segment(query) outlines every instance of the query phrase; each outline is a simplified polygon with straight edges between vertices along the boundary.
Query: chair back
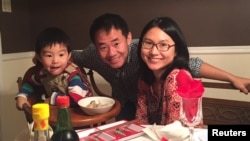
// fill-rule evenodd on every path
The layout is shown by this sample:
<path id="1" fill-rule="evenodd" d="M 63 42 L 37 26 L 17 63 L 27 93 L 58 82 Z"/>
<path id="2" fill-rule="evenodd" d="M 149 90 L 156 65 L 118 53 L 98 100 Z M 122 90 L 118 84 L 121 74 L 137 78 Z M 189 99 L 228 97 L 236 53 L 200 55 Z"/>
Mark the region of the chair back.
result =
<path id="1" fill-rule="evenodd" d="M 26 105 L 25 106 L 24 104 L 23 109 L 25 116 L 26 120 L 30 125 L 33 121 L 32 116 L 31 107 L 30 107 Z M 18 90 L 20 90 L 22 86 L 23 82 L 22 77 L 18 77 L 17 81 L 18 85 Z"/>
<path id="2" fill-rule="evenodd" d="M 88 71 L 89 72 L 85 74 L 89 75 L 89 80 L 90 78 L 91 85 L 96 94 L 100 96 L 113 97 L 110 95 L 106 94 L 99 89 L 95 81 L 94 74 L 92 69 L 91 69 Z"/>
<path id="3" fill-rule="evenodd" d="M 220 99 L 204 97 L 203 100 L 203 116 L 204 124 L 206 125 L 219 124 L 217 125 L 226 124 L 237 124 L 235 125 L 244 124 L 250 124 L 250 102 L 239 101 L 235 100 Z M 214 89 L 225 89 L 234 91 L 238 91 L 239 90 L 232 85 L 233 84 L 222 82 L 203 82 L 205 89 L 213 88 Z"/>

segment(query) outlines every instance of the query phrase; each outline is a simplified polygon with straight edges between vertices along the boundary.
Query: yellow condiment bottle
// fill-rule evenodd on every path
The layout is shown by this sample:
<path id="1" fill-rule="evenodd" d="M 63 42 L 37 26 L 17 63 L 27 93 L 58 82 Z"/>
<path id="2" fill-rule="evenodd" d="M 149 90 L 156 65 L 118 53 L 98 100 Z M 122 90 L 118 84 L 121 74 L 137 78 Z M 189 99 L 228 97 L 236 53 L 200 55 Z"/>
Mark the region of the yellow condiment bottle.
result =
<path id="1" fill-rule="evenodd" d="M 37 103 L 32 106 L 32 117 L 34 121 L 34 141 L 50 141 L 49 128 L 49 113 L 50 115 L 49 108 L 49 104 L 45 103 Z"/>

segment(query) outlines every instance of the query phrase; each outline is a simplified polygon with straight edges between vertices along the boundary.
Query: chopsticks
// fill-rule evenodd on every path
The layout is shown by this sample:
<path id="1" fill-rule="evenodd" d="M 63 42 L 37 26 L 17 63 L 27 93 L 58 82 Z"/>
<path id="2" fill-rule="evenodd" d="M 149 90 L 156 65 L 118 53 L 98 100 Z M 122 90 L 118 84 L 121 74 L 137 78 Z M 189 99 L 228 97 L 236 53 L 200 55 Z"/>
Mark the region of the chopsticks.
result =
<path id="1" fill-rule="evenodd" d="M 118 124 L 120 125 L 113 126 L 109 128 L 101 130 L 99 130 L 95 132 L 89 134 L 88 136 L 94 135 L 95 134 L 99 134 L 109 130 L 114 129 L 121 127 L 125 125 L 129 125 L 135 123 L 136 123 L 139 121 L 137 120 L 130 120 L 132 121 L 127 121 L 124 123 Z"/>

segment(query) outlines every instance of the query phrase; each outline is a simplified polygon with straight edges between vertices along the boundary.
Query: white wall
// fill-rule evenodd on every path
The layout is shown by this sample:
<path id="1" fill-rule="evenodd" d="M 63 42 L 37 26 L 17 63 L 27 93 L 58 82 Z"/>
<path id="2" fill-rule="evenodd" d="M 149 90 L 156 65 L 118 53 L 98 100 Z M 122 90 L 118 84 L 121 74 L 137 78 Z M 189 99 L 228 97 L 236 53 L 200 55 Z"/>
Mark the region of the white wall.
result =
<path id="1" fill-rule="evenodd" d="M 1 96 L 3 92 L 2 91 L 2 79 L 3 81 L 2 76 L 2 68 L 1 70 L 2 66 L 2 49 L 1 36 L 1 32 L 0 34 L 0 107 L 3 107 L 2 102 Z M 1 110 L 0 112 L 0 140 L 2 140 L 2 119 L 1 121 L 2 117 L 1 119 L 2 115 L 1 117 Z"/>
<path id="2" fill-rule="evenodd" d="M 0 96 L 1 102 L 0 112 L 1 118 L 0 116 L 1 121 L 2 131 L 2 141 L 13 141 L 15 136 L 23 129 L 24 129 L 27 124 L 26 124 L 23 112 L 18 111 L 15 106 L 15 101 L 14 99 L 18 89 L 17 82 L 16 83 L 18 75 L 19 76 L 23 76 L 24 72 L 32 65 L 31 59 L 33 55 L 33 53 L 18 53 L 14 54 L 4 54 L 3 56 L 3 60 L 1 69 L 3 74 L 1 80 L 3 81 L 2 86 L 2 91 Z"/>
<path id="3" fill-rule="evenodd" d="M 16 81 L 18 76 L 23 76 L 24 72 L 32 65 L 31 59 L 33 56 L 33 52 L 25 52 L 23 53 L 9 54 L 5 54 L 1 57 L 3 58 L 2 67 L 0 61 L 0 86 L 1 90 L 0 97 L 0 126 L 2 130 L 2 139 L 0 135 L 0 141 L 13 141 L 15 136 L 17 136 L 20 131 L 25 128 L 26 124 L 24 116 L 22 112 L 16 110 L 14 98 L 16 94 L 18 89 Z M 198 48 L 194 48 L 190 47 L 190 52 L 193 57 L 197 56 L 201 58 L 205 61 L 216 66 L 234 74 L 250 78 L 250 64 L 246 61 L 250 59 L 250 46 L 240 46 L 238 47 L 213 47 L 205 48 L 207 47 Z M 222 90 L 224 91 L 212 90 L 205 90 L 205 97 L 210 97 L 226 99 L 232 99 L 244 101 L 250 101 L 250 95 L 245 95 L 236 91 L 237 92 L 228 91 Z M 95 73 L 97 80 L 98 85 L 100 85 L 102 90 L 103 90 L 107 93 L 111 92 L 109 85 L 99 76 Z M 1 76 L 1 70 L 4 75 Z M 1 88 L 1 81 L 3 82 Z"/>
<path id="4" fill-rule="evenodd" d="M 250 64 L 248 60 L 250 59 L 250 46 L 239 46 L 235 47 L 231 46 L 226 46 L 228 47 L 208 47 L 194 48 L 190 48 L 190 52 L 192 57 L 196 57 L 196 56 L 201 58 L 206 62 L 229 72 L 236 75 L 248 78 L 250 78 Z M 250 95 L 246 95 L 236 90 L 235 91 L 229 90 L 207 89 L 206 88 L 204 97 L 209 97 L 221 99 L 237 100 L 250 102 Z M 210 81 L 212 80 L 207 80 Z"/>

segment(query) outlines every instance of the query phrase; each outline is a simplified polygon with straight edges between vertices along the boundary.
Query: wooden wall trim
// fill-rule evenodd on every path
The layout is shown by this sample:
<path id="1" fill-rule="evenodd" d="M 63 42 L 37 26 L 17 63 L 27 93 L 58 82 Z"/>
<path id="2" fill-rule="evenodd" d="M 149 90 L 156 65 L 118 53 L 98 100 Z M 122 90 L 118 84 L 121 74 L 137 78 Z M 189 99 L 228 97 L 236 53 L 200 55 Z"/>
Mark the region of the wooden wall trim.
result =
<path id="1" fill-rule="evenodd" d="M 3 54 L 3 61 L 12 60 L 22 59 L 27 58 L 33 58 L 35 54 L 35 52 L 31 51 L 29 52 L 25 52 L 15 53 Z"/>
<path id="2" fill-rule="evenodd" d="M 228 124 L 232 125 L 235 124 L 237 125 L 242 124 L 246 124 L 250 125 L 250 102 L 246 102 L 233 100 L 225 100 L 221 99 L 209 98 L 204 97 L 203 100 L 203 116 L 204 124 L 209 125 L 216 125 Z"/>
<path id="3" fill-rule="evenodd" d="M 207 46 L 203 46 L 201 47 L 188 47 L 190 54 L 195 55 L 214 54 L 212 55 L 217 54 L 249 54 L 250 52 L 250 46 L 213 46 L 205 47 Z"/>

